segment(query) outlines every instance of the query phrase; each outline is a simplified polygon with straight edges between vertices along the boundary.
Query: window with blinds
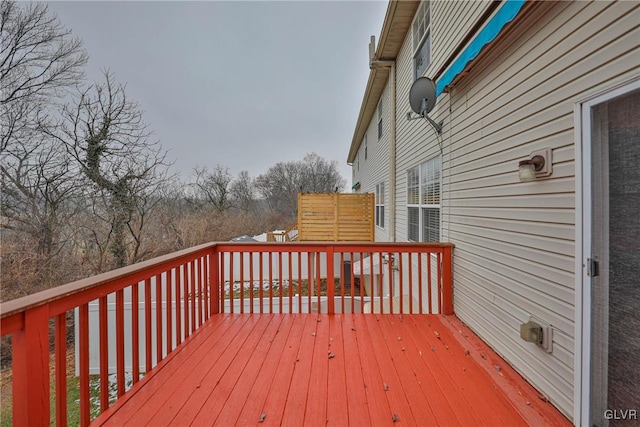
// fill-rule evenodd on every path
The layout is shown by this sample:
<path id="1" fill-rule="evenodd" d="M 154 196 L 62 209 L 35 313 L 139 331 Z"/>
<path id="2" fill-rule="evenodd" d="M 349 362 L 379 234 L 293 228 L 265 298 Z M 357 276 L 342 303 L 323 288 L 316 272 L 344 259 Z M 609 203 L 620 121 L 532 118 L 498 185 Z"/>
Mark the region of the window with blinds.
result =
<path id="1" fill-rule="evenodd" d="M 376 185 L 375 202 L 375 223 L 377 227 L 384 228 L 385 220 L 385 186 L 384 182 L 380 182 L 382 183 Z"/>
<path id="2" fill-rule="evenodd" d="M 440 242 L 440 217 L 441 157 L 437 157 L 412 168 L 407 171 L 407 237 L 409 241 L 430 242 Z"/>

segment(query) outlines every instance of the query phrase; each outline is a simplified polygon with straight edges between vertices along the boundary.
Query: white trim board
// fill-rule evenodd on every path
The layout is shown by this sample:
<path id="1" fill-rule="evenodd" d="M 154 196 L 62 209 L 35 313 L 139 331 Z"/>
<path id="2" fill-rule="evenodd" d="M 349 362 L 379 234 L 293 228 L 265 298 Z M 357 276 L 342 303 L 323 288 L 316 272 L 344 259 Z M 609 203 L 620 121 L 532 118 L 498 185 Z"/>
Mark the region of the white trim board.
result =
<path id="1" fill-rule="evenodd" d="M 591 110 L 594 106 L 640 88 L 640 75 L 630 80 L 598 92 L 577 102 L 574 106 L 574 125 L 576 164 L 576 219 L 575 308 L 576 317 L 575 321 L 574 394 L 574 424 L 580 426 L 590 426 L 590 384 L 591 378 L 590 365 L 591 343 L 591 293 L 589 289 L 590 280 L 586 270 L 586 259 L 590 256 L 592 241 L 591 229 L 592 221 L 591 202 L 592 204 L 591 169 L 592 156 L 591 149 Z"/>

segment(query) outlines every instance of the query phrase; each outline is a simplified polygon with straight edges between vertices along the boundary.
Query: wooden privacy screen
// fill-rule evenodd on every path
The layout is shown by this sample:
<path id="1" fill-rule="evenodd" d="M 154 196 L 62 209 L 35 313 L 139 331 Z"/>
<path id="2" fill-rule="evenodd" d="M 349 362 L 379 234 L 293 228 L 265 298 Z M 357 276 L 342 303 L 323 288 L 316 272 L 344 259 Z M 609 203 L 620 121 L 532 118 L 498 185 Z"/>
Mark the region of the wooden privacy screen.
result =
<path id="1" fill-rule="evenodd" d="M 298 240 L 303 241 L 374 241 L 374 194 L 333 193 L 329 194 L 308 194 L 298 193 Z"/>

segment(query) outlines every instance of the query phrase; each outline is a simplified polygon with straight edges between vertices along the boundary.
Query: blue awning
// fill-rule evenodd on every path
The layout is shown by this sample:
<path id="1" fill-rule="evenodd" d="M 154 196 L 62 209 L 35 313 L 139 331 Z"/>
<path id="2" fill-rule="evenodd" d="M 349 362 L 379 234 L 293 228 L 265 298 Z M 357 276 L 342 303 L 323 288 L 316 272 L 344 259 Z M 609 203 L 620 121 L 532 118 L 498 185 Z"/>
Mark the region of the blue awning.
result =
<path id="1" fill-rule="evenodd" d="M 514 19 L 525 3 L 525 0 L 507 0 L 490 20 L 485 27 L 481 30 L 436 83 L 436 96 L 439 96 L 450 83 L 466 68 L 467 64 L 477 57 L 482 48 L 494 40 L 508 23 Z"/>

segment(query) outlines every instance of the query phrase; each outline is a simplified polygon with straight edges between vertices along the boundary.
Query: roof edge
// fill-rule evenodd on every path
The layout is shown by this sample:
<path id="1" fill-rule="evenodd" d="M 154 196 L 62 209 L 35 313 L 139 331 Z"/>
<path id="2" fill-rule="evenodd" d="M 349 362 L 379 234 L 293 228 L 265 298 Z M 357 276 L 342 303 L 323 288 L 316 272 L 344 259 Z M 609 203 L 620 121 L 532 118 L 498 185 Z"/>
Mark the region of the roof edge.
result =
<path id="1" fill-rule="evenodd" d="M 381 94 L 373 94 L 372 91 L 374 84 L 380 82 L 385 83 L 388 78 L 387 70 L 371 69 L 359 113 L 347 159 L 347 164 L 352 164 L 355 159 L 356 155 L 361 143 L 372 115 L 368 115 L 367 105 L 370 98 L 373 95 L 379 98 Z M 395 61 L 399 51 L 399 49 L 390 57 L 380 58 L 386 46 L 389 34 L 391 31 L 393 19 L 400 4 L 413 4 L 416 9 L 420 1 L 395 0 L 391 0 L 388 5 L 375 54 L 376 59 Z M 407 35 L 405 30 L 403 38 Z"/>

